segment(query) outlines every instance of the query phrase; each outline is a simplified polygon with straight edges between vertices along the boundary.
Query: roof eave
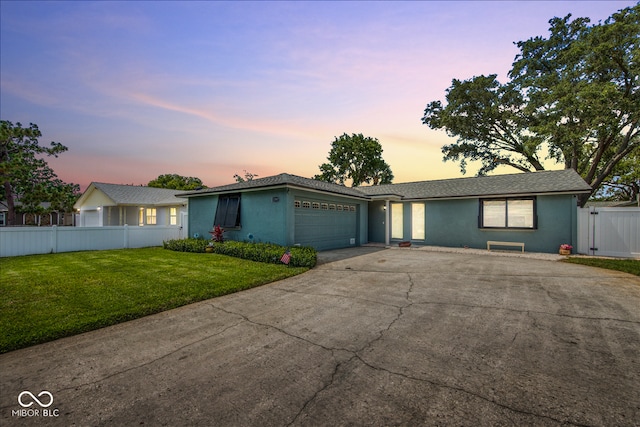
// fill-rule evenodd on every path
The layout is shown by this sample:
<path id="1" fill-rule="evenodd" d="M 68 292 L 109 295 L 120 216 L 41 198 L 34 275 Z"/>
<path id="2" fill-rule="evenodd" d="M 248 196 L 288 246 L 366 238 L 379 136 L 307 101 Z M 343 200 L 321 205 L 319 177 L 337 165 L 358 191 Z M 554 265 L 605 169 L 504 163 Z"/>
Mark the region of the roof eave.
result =
<path id="1" fill-rule="evenodd" d="M 513 193 L 505 193 L 483 194 L 452 196 L 437 196 L 415 197 L 408 197 L 401 199 L 404 201 L 431 200 L 463 199 L 490 198 L 506 198 L 535 196 L 552 195 L 573 195 L 590 193 L 591 190 L 564 190 L 560 191 L 529 192 Z"/>
<path id="2" fill-rule="evenodd" d="M 277 184 L 268 184 L 242 188 L 232 188 L 220 190 L 211 189 L 190 193 L 182 193 L 178 196 L 188 198 L 193 197 L 198 197 L 216 195 L 261 191 L 267 189 L 291 188 L 320 193 L 331 193 L 339 196 L 365 200 L 369 200 L 371 198 L 364 194 L 360 195 L 348 194 L 328 189 L 321 189 L 294 183 L 279 183 Z"/>

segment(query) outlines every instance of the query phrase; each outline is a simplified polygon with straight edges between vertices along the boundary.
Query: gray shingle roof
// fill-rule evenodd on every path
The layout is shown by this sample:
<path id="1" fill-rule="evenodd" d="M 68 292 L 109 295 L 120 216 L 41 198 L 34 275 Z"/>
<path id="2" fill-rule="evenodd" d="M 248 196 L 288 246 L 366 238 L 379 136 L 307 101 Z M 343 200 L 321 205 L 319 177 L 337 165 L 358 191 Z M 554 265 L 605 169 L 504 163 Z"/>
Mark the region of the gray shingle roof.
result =
<path id="1" fill-rule="evenodd" d="M 383 185 L 379 186 L 361 187 L 361 191 L 370 196 L 393 194 L 401 195 L 403 199 L 427 199 L 487 196 L 556 193 L 579 193 L 591 191 L 591 187 L 572 169 L 554 171 L 547 171 L 478 177 L 462 178 Z"/>
<path id="2" fill-rule="evenodd" d="M 192 196 L 206 194 L 212 194 L 233 192 L 237 192 L 268 187 L 287 186 L 292 186 L 327 192 L 346 196 L 362 198 L 367 198 L 367 196 L 357 189 L 336 184 L 316 180 L 285 173 L 282 173 L 278 175 L 262 178 L 205 189 L 194 192 L 182 193 L 183 196 Z"/>
<path id="3" fill-rule="evenodd" d="M 102 183 L 93 182 L 92 184 L 110 198 L 118 205 L 174 205 L 185 201 L 175 196 L 185 191 L 183 190 L 177 190 L 139 186 Z"/>
<path id="4" fill-rule="evenodd" d="M 239 192 L 254 189 L 287 185 L 354 197 L 368 198 L 392 195 L 407 199 L 429 199 L 486 196 L 500 196 L 534 194 L 563 193 L 578 193 L 589 192 L 592 188 L 572 169 L 567 170 L 549 171 L 480 177 L 461 178 L 393 184 L 352 188 L 284 173 L 278 175 L 186 193 L 181 196 L 192 196 L 233 192 Z"/>

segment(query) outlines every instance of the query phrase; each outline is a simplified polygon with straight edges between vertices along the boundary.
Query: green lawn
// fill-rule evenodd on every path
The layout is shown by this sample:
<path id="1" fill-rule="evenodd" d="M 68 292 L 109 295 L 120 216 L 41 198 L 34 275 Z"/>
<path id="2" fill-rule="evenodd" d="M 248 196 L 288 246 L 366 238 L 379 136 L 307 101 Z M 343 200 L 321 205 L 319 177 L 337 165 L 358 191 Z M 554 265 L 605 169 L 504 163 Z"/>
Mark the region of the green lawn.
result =
<path id="1" fill-rule="evenodd" d="M 626 259 L 616 259 L 594 258 L 570 257 L 564 261 L 566 262 L 590 266 L 620 271 L 640 276 L 640 260 Z"/>
<path id="2" fill-rule="evenodd" d="M 246 289 L 302 273 L 308 269 L 261 263 L 215 254 L 175 252 L 158 248 L 146 248 L 25 256 L 0 259 L 0 353 L 103 327 L 202 300 Z"/>

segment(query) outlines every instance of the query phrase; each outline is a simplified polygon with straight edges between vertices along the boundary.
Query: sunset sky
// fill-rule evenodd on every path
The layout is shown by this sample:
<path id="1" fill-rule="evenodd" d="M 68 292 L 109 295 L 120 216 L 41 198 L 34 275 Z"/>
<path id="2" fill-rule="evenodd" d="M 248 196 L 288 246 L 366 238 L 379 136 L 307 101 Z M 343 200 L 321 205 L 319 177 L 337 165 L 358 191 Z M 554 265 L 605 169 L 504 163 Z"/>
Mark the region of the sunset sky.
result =
<path id="1" fill-rule="evenodd" d="M 70 149 L 49 163 L 61 179 L 86 187 L 92 181 L 142 185 L 166 172 L 199 177 L 208 187 L 233 182 L 233 175 L 246 170 L 262 177 L 286 172 L 311 178 L 326 159 L 334 137 L 358 132 L 378 139 L 397 182 L 460 177 L 458 164 L 442 161 L 441 146 L 453 142 L 444 132 L 431 130 L 420 122 L 427 102 L 443 98 L 453 78 L 467 79 L 476 75 L 496 73 L 503 83 L 518 50 L 514 43 L 537 35 L 548 36 L 548 20 L 555 16 L 589 17 L 594 24 L 635 1 L 568 1 L 294 2 L 27 2 L 1 1 L 0 6 L 0 119 L 24 124 L 36 123 L 43 134 L 41 144 L 56 140 Z M 474 175 L 477 169 L 470 167 L 467 174 Z M 516 172 L 513 168 L 497 172 Z"/>

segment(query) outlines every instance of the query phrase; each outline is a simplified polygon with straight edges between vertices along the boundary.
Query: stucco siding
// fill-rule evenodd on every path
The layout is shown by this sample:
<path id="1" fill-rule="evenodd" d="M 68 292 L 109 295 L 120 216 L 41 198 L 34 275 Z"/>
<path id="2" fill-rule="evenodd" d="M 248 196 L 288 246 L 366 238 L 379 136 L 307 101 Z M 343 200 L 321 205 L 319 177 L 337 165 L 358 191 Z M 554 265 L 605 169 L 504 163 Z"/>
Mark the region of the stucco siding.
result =
<path id="1" fill-rule="evenodd" d="M 482 241 L 483 237 L 478 227 L 478 199 L 461 199 L 459 200 L 427 201 L 425 208 L 425 244 L 439 246 L 464 247 L 464 246 L 475 247 L 479 247 L 486 246 L 486 240 Z"/>
<path id="2" fill-rule="evenodd" d="M 479 227 L 480 198 L 441 200 L 430 200 L 425 202 L 425 240 L 412 240 L 412 211 L 410 202 L 403 202 L 402 217 L 403 238 L 390 238 L 392 244 L 405 240 L 410 240 L 417 245 L 427 245 L 451 247 L 465 247 L 485 249 L 488 240 L 518 242 L 524 242 L 526 251 L 537 252 L 557 252 L 559 245 L 565 243 L 575 246 L 577 241 L 576 197 L 569 195 L 545 195 L 536 197 L 537 229 L 488 229 Z M 369 239 L 373 242 L 385 242 L 385 219 L 384 202 L 375 201 L 369 204 Z"/>
<path id="3" fill-rule="evenodd" d="M 212 238 L 208 231 L 212 231 L 213 225 L 214 217 L 218 199 L 218 195 L 211 195 L 213 196 L 195 197 L 189 199 L 188 209 L 189 213 L 189 231 L 190 237 L 198 237 L 208 239 Z"/>
<path id="4" fill-rule="evenodd" d="M 236 229 L 227 229 L 224 237 L 232 240 L 243 241 L 266 242 L 285 245 L 287 237 L 285 220 L 287 203 L 286 190 L 281 189 L 256 192 L 248 192 L 242 193 L 240 202 L 241 224 L 240 228 Z M 211 220 L 213 223 L 213 215 Z"/>

